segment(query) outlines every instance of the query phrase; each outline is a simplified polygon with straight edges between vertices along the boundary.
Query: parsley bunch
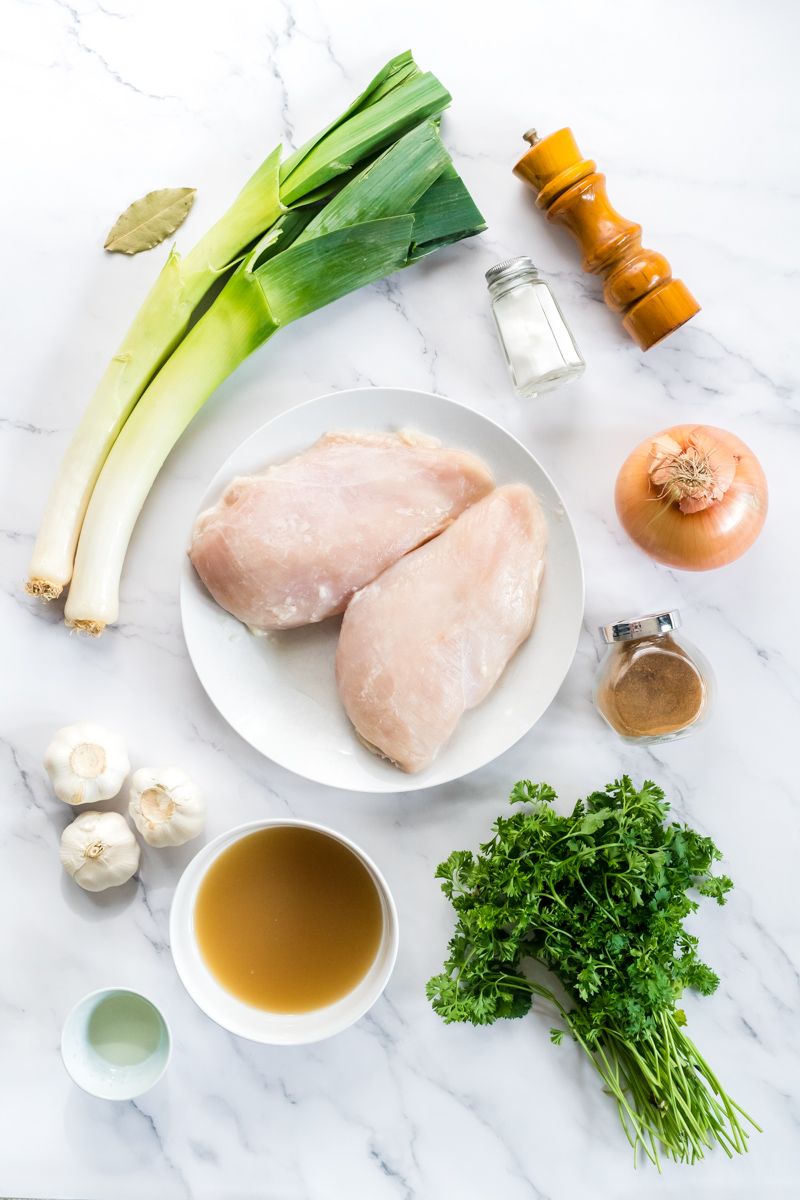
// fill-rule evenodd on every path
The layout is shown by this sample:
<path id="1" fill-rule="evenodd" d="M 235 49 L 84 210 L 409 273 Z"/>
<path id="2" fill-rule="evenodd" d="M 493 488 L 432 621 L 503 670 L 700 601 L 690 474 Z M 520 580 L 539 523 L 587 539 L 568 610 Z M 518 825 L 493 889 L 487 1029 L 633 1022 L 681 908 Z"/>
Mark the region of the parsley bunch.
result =
<path id="1" fill-rule="evenodd" d="M 550 1035 L 557 1044 L 568 1032 L 586 1052 L 618 1106 L 621 1122 L 636 1157 L 640 1148 L 658 1167 L 660 1147 L 677 1161 L 694 1162 L 717 1141 L 729 1155 L 747 1150 L 747 1135 L 739 1116 L 756 1125 L 723 1090 L 714 1073 L 683 1031 L 687 1017 L 675 1004 L 686 987 L 707 995 L 717 989 L 718 977 L 697 955 L 697 939 L 683 928 L 684 918 L 699 907 L 690 890 L 724 903 L 732 880 L 711 874 L 711 865 L 722 856 L 712 841 L 688 827 L 665 822 L 669 808 L 661 789 L 648 780 L 639 791 L 626 776 L 576 804 L 570 816 L 559 816 L 551 806 L 557 795 L 547 784 L 517 783 L 510 800 L 526 807 L 494 823 L 494 836 L 477 854 L 456 850 L 436 872 L 459 918 L 443 972 L 429 981 L 426 994 L 443 1020 L 489 1024 L 499 1018 L 524 1016 L 537 996 L 556 1010 L 561 1024 Z M 524 975 L 523 960 L 535 960 L 557 976 L 575 1004 L 567 1009 L 547 986 Z"/>

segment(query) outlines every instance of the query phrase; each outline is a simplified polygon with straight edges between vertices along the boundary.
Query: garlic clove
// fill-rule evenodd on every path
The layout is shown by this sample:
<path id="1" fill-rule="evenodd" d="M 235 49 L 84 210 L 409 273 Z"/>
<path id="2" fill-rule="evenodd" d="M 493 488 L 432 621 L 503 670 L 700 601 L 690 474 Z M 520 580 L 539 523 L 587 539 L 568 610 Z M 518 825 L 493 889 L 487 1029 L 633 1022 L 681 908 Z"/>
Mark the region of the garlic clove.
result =
<path id="1" fill-rule="evenodd" d="M 130 787 L 129 814 L 138 831 L 147 843 L 156 847 L 179 846 L 199 835 L 205 827 L 206 805 L 200 789 L 188 775 L 177 767 L 161 768 L 141 768 L 134 773 Z"/>
<path id="2" fill-rule="evenodd" d="M 134 834 L 121 814 L 114 812 L 87 811 L 81 814 L 62 833 L 59 854 L 63 867 L 79 886 L 88 891 L 97 892 L 125 883 L 134 875 L 139 866 L 140 850 Z"/>
<path id="3" fill-rule="evenodd" d="M 83 722 L 60 729 L 47 748 L 44 758 L 44 764 L 57 797 L 64 802 L 73 805 L 93 803 L 112 798 L 118 794 L 131 768 L 124 743 L 118 735 L 94 723 Z"/>

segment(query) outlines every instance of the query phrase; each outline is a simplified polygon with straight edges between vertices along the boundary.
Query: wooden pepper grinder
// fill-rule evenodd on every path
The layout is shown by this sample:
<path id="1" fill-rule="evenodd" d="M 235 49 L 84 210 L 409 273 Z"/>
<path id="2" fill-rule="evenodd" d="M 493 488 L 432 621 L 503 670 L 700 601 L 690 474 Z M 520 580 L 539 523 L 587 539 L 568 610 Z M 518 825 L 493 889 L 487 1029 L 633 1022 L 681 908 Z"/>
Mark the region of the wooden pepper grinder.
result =
<path id="1" fill-rule="evenodd" d="M 570 129 L 564 128 L 541 140 L 534 129 L 523 135 L 531 147 L 513 168 L 515 174 L 533 187 L 537 193 L 536 206 L 546 211 L 548 219 L 563 225 L 571 232 L 583 251 L 583 270 L 604 277 L 604 298 L 610 308 L 623 314 L 623 326 L 643 350 L 647 350 L 693 317 L 701 308 L 681 279 L 672 279 L 670 263 L 660 253 L 641 247 L 641 225 L 625 220 L 608 201 L 604 175 L 597 173 L 595 161 L 583 158 Z"/>

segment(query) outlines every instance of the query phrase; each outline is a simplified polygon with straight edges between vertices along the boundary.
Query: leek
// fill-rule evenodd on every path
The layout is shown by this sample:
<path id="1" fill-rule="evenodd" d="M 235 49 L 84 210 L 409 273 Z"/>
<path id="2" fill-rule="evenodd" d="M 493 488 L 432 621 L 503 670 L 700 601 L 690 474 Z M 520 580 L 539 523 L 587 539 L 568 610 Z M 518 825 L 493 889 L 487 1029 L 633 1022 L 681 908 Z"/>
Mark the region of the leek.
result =
<path id="1" fill-rule="evenodd" d="M 118 617 L 119 584 L 128 544 L 141 508 L 166 458 L 183 431 L 217 386 L 254 350 L 285 325 L 444 246 L 484 229 L 483 219 L 451 163 L 434 123 L 428 120 L 402 137 L 327 202 L 283 217 L 243 262 L 150 384 L 122 430 L 99 476 L 83 524 L 65 613 L 68 624 L 96 635 Z"/>
<path id="2" fill-rule="evenodd" d="M 276 148 L 254 174 L 225 215 L 183 259 L 173 249 L 119 349 L 110 362 L 67 449 L 47 503 L 31 562 L 25 590 L 46 600 L 56 598 L 70 580 L 81 525 L 101 469 L 124 424 L 153 379 L 185 337 L 195 311 L 218 279 L 231 269 L 263 234 L 275 226 L 289 206 L 314 204 L 342 187 L 370 159 L 420 122 L 444 110 L 451 98 L 433 74 L 421 72 L 408 51 L 388 62 L 344 113 L 281 164 L 281 147 Z"/>

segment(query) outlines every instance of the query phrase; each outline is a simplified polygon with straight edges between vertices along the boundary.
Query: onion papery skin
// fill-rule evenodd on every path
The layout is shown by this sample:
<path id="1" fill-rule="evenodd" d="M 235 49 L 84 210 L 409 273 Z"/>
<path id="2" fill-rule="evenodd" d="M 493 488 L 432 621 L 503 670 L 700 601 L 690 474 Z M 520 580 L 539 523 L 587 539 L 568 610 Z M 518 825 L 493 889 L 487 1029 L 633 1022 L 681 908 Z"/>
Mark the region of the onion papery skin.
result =
<path id="1" fill-rule="evenodd" d="M 699 571 L 725 566 L 743 555 L 758 537 L 767 515 L 768 493 L 766 477 L 755 455 L 738 437 L 715 426 L 684 424 L 668 428 L 640 443 L 624 462 L 617 479 L 615 494 L 616 512 L 625 531 L 640 548 L 659 563 L 684 570 Z M 693 432 L 711 439 L 737 458 L 736 473 L 724 496 L 701 511 L 687 514 L 680 511 L 677 503 L 662 496 L 660 488 L 653 484 L 649 474 L 654 443 L 661 438 L 671 438 L 682 446 L 687 445 Z"/>

